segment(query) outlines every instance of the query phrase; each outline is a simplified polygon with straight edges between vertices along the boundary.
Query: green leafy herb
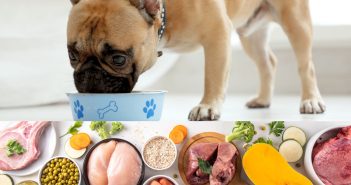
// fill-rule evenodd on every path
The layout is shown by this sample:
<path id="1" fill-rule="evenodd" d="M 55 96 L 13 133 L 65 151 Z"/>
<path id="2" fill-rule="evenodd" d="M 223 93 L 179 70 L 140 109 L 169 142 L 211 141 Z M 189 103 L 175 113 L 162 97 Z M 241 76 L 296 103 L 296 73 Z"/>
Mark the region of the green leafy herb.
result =
<path id="1" fill-rule="evenodd" d="M 72 125 L 70 126 L 68 130 L 64 135 L 60 136 L 60 138 L 61 138 L 69 134 L 73 135 L 78 133 L 79 131 L 78 129 L 82 126 L 83 122 L 81 121 L 77 121 Z"/>
<path id="2" fill-rule="evenodd" d="M 7 147 L 6 152 L 7 156 L 10 157 L 16 154 L 19 155 L 21 155 L 25 153 L 26 151 L 25 147 L 24 149 L 23 146 L 18 142 L 16 141 L 18 140 L 9 140 L 6 146 Z"/>
<path id="3" fill-rule="evenodd" d="M 274 121 L 269 124 L 270 130 L 269 134 L 273 134 L 272 133 L 276 136 L 278 137 L 281 136 L 281 135 L 283 132 L 285 128 L 284 121 Z"/>
<path id="4" fill-rule="evenodd" d="M 248 143 L 251 142 L 253 137 L 256 133 L 254 125 L 249 121 L 236 121 L 235 124 L 231 134 L 227 135 L 225 139 L 226 139 L 227 142 L 230 142 L 234 140 L 240 140 Z"/>
<path id="5" fill-rule="evenodd" d="M 207 161 L 204 160 L 200 158 L 198 158 L 198 163 L 199 167 L 202 172 L 202 173 L 207 174 L 211 174 L 212 168 L 211 164 Z"/>
<path id="6" fill-rule="evenodd" d="M 259 138 L 253 142 L 254 144 L 261 143 L 265 143 L 273 146 L 273 141 L 269 138 L 265 139 L 267 138 L 261 137 Z"/>
<path id="7" fill-rule="evenodd" d="M 90 129 L 97 132 L 100 138 L 102 139 L 106 139 L 120 131 L 124 128 L 123 124 L 120 122 L 112 122 L 111 125 L 111 130 L 108 129 L 108 125 L 106 121 L 92 121 L 90 125 Z"/>

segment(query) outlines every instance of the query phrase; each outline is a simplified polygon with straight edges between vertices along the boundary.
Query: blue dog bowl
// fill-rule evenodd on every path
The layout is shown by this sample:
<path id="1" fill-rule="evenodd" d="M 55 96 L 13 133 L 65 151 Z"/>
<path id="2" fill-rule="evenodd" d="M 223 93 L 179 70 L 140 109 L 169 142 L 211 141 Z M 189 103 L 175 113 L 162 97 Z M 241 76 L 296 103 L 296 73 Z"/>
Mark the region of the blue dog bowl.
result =
<path id="1" fill-rule="evenodd" d="M 68 93 L 67 95 L 69 98 L 71 108 L 74 120 L 91 121 L 99 120 L 108 121 L 156 121 L 160 120 L 162 112 L 164 98 L 166 91 L 136 91 L 131 93 L 109 94 L 98 94 L 76 93 Z"/>

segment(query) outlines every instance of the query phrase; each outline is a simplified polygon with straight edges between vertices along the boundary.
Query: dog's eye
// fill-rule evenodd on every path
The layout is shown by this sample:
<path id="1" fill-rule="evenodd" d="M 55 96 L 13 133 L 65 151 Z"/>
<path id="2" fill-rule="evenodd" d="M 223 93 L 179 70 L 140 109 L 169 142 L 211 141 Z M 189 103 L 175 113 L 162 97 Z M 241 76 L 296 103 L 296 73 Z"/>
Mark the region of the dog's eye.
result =
<path id="1" fill-rule="evenodd" d="M 121 67 L 125 64 L 127 59 L 126 58 L 125 56 L 121 55 L 116 55 L 114 56 L 113 57 L 113 64 L 117 66 L 117 67 Z"/>
<path id="2" fill-rule="evenodd" d="M 69 57 L 70 60 L 73 61 L 77 61 L 78 60 L 76 56 L 72 51 L 68 51 Z"/>

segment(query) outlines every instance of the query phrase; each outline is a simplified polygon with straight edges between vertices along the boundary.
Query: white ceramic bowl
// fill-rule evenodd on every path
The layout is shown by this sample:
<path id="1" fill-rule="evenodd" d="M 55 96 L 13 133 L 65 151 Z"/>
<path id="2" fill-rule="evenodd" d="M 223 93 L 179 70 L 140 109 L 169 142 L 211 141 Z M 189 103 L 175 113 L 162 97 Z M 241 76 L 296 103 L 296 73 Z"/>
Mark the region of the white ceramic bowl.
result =
<path id="1" fill-rule="evenodd" d="M 340 126 L 335 126 L 323 130 L 317 133 L 310 138 L 306 146 L 304 160 L 304 164 L 306 171 L 313 183 L 318 185 L 322 185 L 324 184 L 320 179 L 316 173 L 313 167 L 312 160 L 312 153 L 313 149 L 317 143 L 319 143 L 329 139 L 333 137 L 335 137 L 337 132 L 329 134 L 324 134 L 328 132 L 328 131 L 335 130 L 339 130 L 344 127 Z"/>
<path id="2" fill-rule="evenodd" d="M 175 162 L 177 157 L 177 150 L 176 146 L 173 142 L 172 140 L 167 137 L 163 136 L 154 136 L 147 140 L 143 146 L 141 153 L 142 153 L 142 158 L 144 162 L 146 165 L 147 166 L 151 169 L 158 171 L 169 169 Z M 176 155 L 174 159 L 170 164 L 170 165 L 165 168 L 161 169 L 158 169 L 153 167 L 149 165 L 147 161 L 146 161 L 144 157 L 144 154 L 145 146 L 152 140 L 157 138 L 162 138 L 166 139 L 171 142 Z"/>
<path id="3" fill-rule="evenodd" d="M 48 163 L 52 160 L 58 158 L 56 159 L 64 158 L 68 159 L 74 163 L 78 169 L 79 173 L 79 178 L 78 183 L 79 185 L 81 184 L 82 174 L 78 164 L 72 159 L 68 157 L 58 156 L 56 157 L 54 157 L 47 161 L 42 167 L 39 172 L 38 177 L 38 181 L 39 185 L 42 185 L 41 180 L 41 176 L 43 171 L 47 164 Z"/>
<path id="4" fill-rule="evenodd" d="M 165 178 L 172 182 L 174 185 L 179 185 L 175 180 L 167 176 L 163 175 L 155 175 L 157 176 L 153 176 L 151 177 L 142 184 L 145 185 L 150 185 L 150 183 L 154 180 L 162 178 Z"/>

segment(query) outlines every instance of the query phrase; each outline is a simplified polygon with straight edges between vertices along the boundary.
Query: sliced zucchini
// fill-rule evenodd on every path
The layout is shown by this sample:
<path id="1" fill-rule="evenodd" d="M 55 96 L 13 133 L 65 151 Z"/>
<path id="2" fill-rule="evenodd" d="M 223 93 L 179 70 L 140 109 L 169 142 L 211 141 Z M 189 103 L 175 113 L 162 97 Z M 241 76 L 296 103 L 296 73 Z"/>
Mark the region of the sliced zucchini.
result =
<path id="1" fill-rule="evenodd" d="M 0 184 L 3 185 L 14 185 L 14 182 L 11 176 L 4 174 L 0 174 Z"/>
<path id="2" fill-rule="evenodd" d="M 293 139 L 297 141 L 302 145 L 300 146 L 304 146 L 306 144 L 307 138 L 305 132 L 301 129 L 297 127 L 296 127 L 292 126 L 294 127 L 290 127 L 285 130 L 282 136 L 282 140 L 285 141 L 291 139 Z"/>
<path id="3" fill-rule="evenodd" d="M 76 159 L 82 157 L 85 153 L 87 149 L 86 148 L 79 150 L 74 149 L 70 144 L 69 140 L 68 140 L 65 145 L 65 151 L 68 156 L 69 157 L 73 159 Z"/>
<path id="4" fill-rule="evenodd" d="M 300 143 L 297 141 L 293 139 L 289 139 L 289 140 L 284 141 L 280 144 L 279 149 L 279 153 L 285 158 L 287 162 L 296 162 L 301 159 L 301 158 L 303 155 L 303 149 Z"/>

